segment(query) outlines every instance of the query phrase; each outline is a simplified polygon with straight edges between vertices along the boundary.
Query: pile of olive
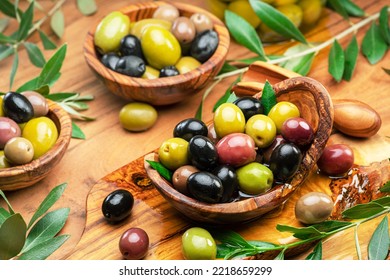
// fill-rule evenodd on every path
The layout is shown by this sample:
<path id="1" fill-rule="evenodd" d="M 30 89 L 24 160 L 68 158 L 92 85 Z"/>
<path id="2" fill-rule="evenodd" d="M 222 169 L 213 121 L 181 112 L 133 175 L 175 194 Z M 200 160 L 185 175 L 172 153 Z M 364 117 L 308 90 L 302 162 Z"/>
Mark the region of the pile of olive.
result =
<path id="1" fill-rule="evenodd" d="M 257 195 L 264 193 L 277 184 L 288 183 L 296 173 L 300 166 L 304 153 L 313 141 L 314 131 L 308 122 L 300 117 L 299 109 L 292 103 L 283 101 L 276 104 L 267 115 L 263 114 L 263 108 L 260 100 L 252 97 L 240 97 L 232 103 L 225 103 L 219 106 L 215 111 L 212 124 L 208 126 L 203 122 L 194 118 L 185 119 L 177 124 L 173 131 L 173 137 L 163 142 L 158 151 L 160 163 L 173 172 L 172 183 L 174 188 L 180 192 L 203 202 L 212 203 L 230 202 L 242 197 Z"/>
<path id="2" fill-rule="evenodd" d="M 213 55 L 219 43 L 218 35 L 213 29 L 213 23 L 207 15 L 198 12 L 189 17 L 181 16 L 179 11 L 174 5 L 166 4 L 157 8 L 154 12 L 152 18 L 147 18 L 131 23 L 129 17 L 118 11 L 110 13 L 98 24 L 94 37 L 94 44 L 101 55 L 101 62 L 110 69 L 129 76 L 150 79 L 173 76 L 186 73 L 198 67 Z"/>
<path id="3" fill-rule="evenodd" d="M 47 152 L 55 143 L 58 137 L 57 127 L 51 119 L 46 116 L 49 110 L 48 105 L 45 98 L 37 92 L 31 91 L 20 92 L 22 93 L 13 92 L 9 92 L 0 98 L 0 168 L 5 168 L 17 165 L 22 165 L 30 162 L 34 159 L 38 158 Z"/>

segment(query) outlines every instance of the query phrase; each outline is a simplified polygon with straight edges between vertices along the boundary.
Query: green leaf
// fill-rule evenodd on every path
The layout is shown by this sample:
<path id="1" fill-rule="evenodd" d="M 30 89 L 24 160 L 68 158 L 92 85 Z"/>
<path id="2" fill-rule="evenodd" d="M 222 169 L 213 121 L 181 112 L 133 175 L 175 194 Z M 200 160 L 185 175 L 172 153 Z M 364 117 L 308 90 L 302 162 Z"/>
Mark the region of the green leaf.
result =
<path id="1" fill-rule="evenodd" d="M 349 0 L 344 0 L 339 2 L 343 5 L 345 10 L 348 14 L 349 15 L 355 17 L 364 17 L 365 15 L 365 11 L 353 2 Z"/>
<path id="2" fill-rule="evenodd" d="M 369 242 L 368 249 L 368 259 L 371 260 L 385 260 L 389 252 L 390 240 L 388 223 L 388 219 L 386 215 L 375 230 Z"/>
<path id="3" fill-rule="evenodd" d="M 390 181 L 387 181 L 380 189 L 381 192 L 390 192 Z"/>
<path id="4" fill-rule="evenodd" d="M 73 101 L 71 102 L 66 102 L 66 104 L 76 110 L 81 111 L 89 109 L 89 106 L 84 102 L 77 101 Z"/>
<path id="5" fill-rule="evenodd" d="M 379 26 L 380 32 L 385 42 L 389 45 L 390 45 L 390 36 L 389 19 L 388 12 L 389 6 L 386 6 L 381 9 L 379 19 Z"/>
<path id="6" fill-rule="evenodd" d="M 15 214 L 15 212 L 12 207 L 12 206 L 6 197 L 3 191 L 0 188 L 0 196 L 3 197 L 3 198 L 6 203 L 8 207 L 10 215 L 11 214 Z"/>
<path id="7" fill-rule="evenodd" d="M 246 248 L 251 249 L 255 248 L 255 247 L 248 243 L 242 236 L 235 232 L 230 230 L 226 230 L 220 231 L 214 230 L 216 231 L 211 230 L 212 237 L 224 244 L 235 247 L 242 248 Z"/>
<path id="8" fill-rule="evenodd" d="M 356 205 L 342 212 L 342 217 L 352 219 L 364 219 L 379 213 L 384 210 L 384 207 L 374 202 L 368 202 L 370 203 Z"/>
<path id="9" fill-rule="evenodd" d="M 231 65 L 227 62 L 225 61 L 219 73 L 218 74 L 218 75 L 229 72 L 239 69 L 235 66 Z"/>
<path id="10" fill-rule="evenodd" d="M 240 76 L 236 78 L 236 79 L 228 88 L 225 92 L 223 96 L 218 100 L 217 101 L 213 108 L 213 113 L 221 104 L 225 103 L 232 102 L 237 99 L 237 97 L 231 90 L 233 86 L 234 85 L 241 80 L 241 74 Z"/>
<path id="11" fill-rule="evenodd" d="M 315 53 L 309 53 L 309 54 L 299 57 L 290 59 L 287 61 L 280 64 L 280 66 L 284 68 L 300 74 L 300 75 L 305 76 L 308 74 L 311 68 L 315 55 Z M 299 53 L 311 48 L 307 45 L 303 44 L 297 44 L 294 46 L 289 48 L 284 54 L 284 56 L 290 56 Z"/>
<path id="12" fill-rule="evenodd" d="M 21 86 L 15 91 L 19 92 L 29 90 L 35 91 L 38 92 L 46 97 L 46 95 L 50 93 L 50 89 L 49 85 L 46 84 L 39 87 L 37 87 L 39 77 L 37 77 L 27 82 Z M 59 74 L 58 77 L 60 76 Z M 58 79 L 57 77 L 56 79 Z"/>
<path id="13" fill-rule="evenodd" d="M 51 28 L 54 32 L 59 38 L 62 38 L 64 32 L 65 26 L 64 16 L 62 11 L 63 10 L 59 9 L 52 15 L 50 23 Z"/>
<path id="14" fill-rule="evenodd" d="M 0 11 L 4 13 L 6 15 L 13 18 L 16 18 L 16 14 L 14 4 L 12 3 L 8 0 L 1 0 Z M 17 10 L 19 14 L 21 14 L 23 13 L 18 9 Z"/>
<path id="15" fill-rule="evenodd" d="M 13 53 L 13 48 L 12 46 L 8 46 L 0 45 L 0 61 L 8 57 L 9 56 Z"/>
<path id="16" fill-rule="evenodd" d="M 277 10 L 272 6 L 264 2 L 257 0 L 249 0 L 250 4 L 257 15 L 262 21 L 266 25 L 273 30 L 282 35 L 288 38 L 294 39 L 302 43 L 307 44 L 307 42 L 304 36 L 294 24 L 283 14 Z"/>
<path id="17" fill-rule="evenodd" d="M 345 59 L 344 52 L 341 46 L 337 40 L 334 40 L 334 42 L 331 48 L 328 59 L 328 71 L 333 77 L 337 82 L 340 82 L 343 76 L 344 70 Z"/>
<path id="18" fill-rule="evenodd" d="M 311 226 L 305 227 L 301 227 L 299 228 L 286 225 L 282 225 L 278 224 L 276 227 L 277 230 L 281 232 L 289 232 L 293 233 L 294 238 L 295 237 L 303 240 L 308 239 L 314 237 L 318 237 L 323 235 L 320 231 L 315 228 Z"/>
<path id="19" fill-rule="evenodd" d="M 267 79 L 267 81 L 265 83 L 263 90 L 262 89 L 261 103 L 264 109 L 264 114 L 267 115 L 271 109 L 277 102 L 275 92 L 270 84 Z"/>
<path id="20" fill-rule="evenodd" d="M 0 44 L 12 44 L 16 42 L 16 40 L 12 38 L 1 33 L 0 34 Z"/>
<path id="21" fill-rule="evenodd" d="M 28 55 L 28 56 L 32 64 L 40 68 L 42 68 L 46 62 L 44 57 L 41 51 L 36 44 L 35 44 L 28 42 L 24 42 L 24 47 L 25 45 Z"/>
<path id="22" fill-rule="evenodd" d="M 5 209 L 1 207 L 0 210 L 0 228 L 1 226 L 6 219 L 12 215 Z"/>
<path id="23" fill-rule="evenodd" d="M 351 222 L 345 221 L 332 220 L 328 220 L 320 223 L 311 225 L 311 227 L 312 227 L 321 232 L 330 232 L 341 228 L 346 227 L 352 224 Z"/>
<path id="24" fill-rule="evenodd" d="M 217 252 L 216 259 L 223 258 L 228 255 L 231 255 L 231 253 L 238 249 L 236 247 L 232 247 L 225 244 L 217 244 Z"/>
<path id="25" fill-rule="evenodd" d="M 268 249 L 277 247 L 277 245 L 273 243 L 261 241 L 259 241 L 253 240 L 255 241 L 247 241 L 249 244 L 258 248 L 262 248 L 262 249 L 266 248 Z"/>
<path id="26" fill-rule="evenodd" d="M 28 235 L 24 246 L 21 253 L 28 251 L 34 247 L 54 237 L 64 226 L 69 214 L 70 208 L 61 208 L 54 211 L 48 213 L 39 220 L 32 228 Z"/>
<path id="27" fill-rule="evenodd" d="M 58 104 L 73 117 L 77 117 L 84 120 L 89 121 L 93 120 L 96 118 L 89 117 L 81 114 L 71 107 L 66 104 L 67 103 L 62 102 Z"/>
<path id="28" fill-rule="evenodd" d="M 39 30 L 38 33 L 39 31 L 40 38 L 43 44 L 45 50 L 53 50 L 57 48 L 56 44 L 52 41 L 50 39 L 43 31 Z"/>
<path id="29" fill-rule="evenodd" d="M 10 80 L 10 89 L 12 89 L 13 85 L 17 70 L 19 63 L 19 58 L 18 53 L 16 49 L 14 49 L 14 57 L 11 71 Z"/>
<path id="30" fill-rule="evenodd" d="M 94 14 L 97 10 L 97 6 L 94 0 L 77 0 L 77 4 L 78 8 L 83 15 L 88 16 Z"/>
<path id="31" fill-rule="evenodd" d="M 19 260 L 44 260 L 60 247 L 70 236 L 68 235 L 60 235 L 46 241 L 34 247 L 30 250 L 20 255 Z"/>
<path id="32" fill-rule="evenodd" d="M 85 135 L 81 129 L 73 122 L 72 123 L 72 138 L 82 139 L 86 139 Z"/>
<path id="33" fill-rule="evenodd" d="M 354 35 L 351 41 L 346 48 L 344 52 L 345 60 L 345 66 L 343 76 L 342 78 L 347 81 L 350 81 L 354 72 L 356 65 L 359 52 L 359 48 L 358 43 L 355 36 Z"/>
<path id="34" fill-rule="evenodd" d="M 326 5 L 337 13 L 341 15 L 344 19 L 348 20 L 349 18 L 348 12 L 347 11 L 344 5 L 343 6 L 344 1 L 336 0 L 327 0 Z"/>
<path id="35" fill-rule="evenodd" d="M 365 56 L 369 62 L 371 64 L 375 64 L 381 60 L 384 56 L 385 55 L 388 48 L 387 44 L 382 36 L 379 28 L 378 25 L 373 22 L 370 28 L 365 35 L 362 42 L 362 52 Z"/>
<path id="36" fill-rule="evenodd" d="M 2 224 L 0 228 L 0 260 L 6 260 L 11 258 L 15 256 L 20 252 L 23 247 L 25 240 L 27 228 L 25 223 L 22 217 L 19 213 L 15 213 L 8 217 Z"/>
<path id="37" fill-rule="evenodd" d="M 317 243 L 313 250 L 305 259 L 308 260 L 322 260 L 322 243 L 321 241 Z"/>
<path id="38" fill-rule="evenodd" d="M 164 178 L 170 182 L 172 181 L 172 171 L 168 169 L 160 163 L 158 162 L 147 160 L 147 161 L 153 169 L 154 169 Z"/>
<path id="39" fill-rule="evenodd" d="M 66 44 L 56 51 L 56 52 L 46 63 L 43 68 L 38 78 L 37 84 L 36 87 L 40 87 L 47 84 L 49 85 L 54 81 L 56 81 L 59 77 L 59 72 L 61 68 L 66 54 L 67 46 Z"/>
<path id="40" fill-rule="evenodd" d="M 251 51 L 259 55 L 261 60 L 265 61 L 266 56 L 260 39 L 256 31 L 245 19 L 231 11 L 225 9 L 225 19 L 226 25 L 234 39 L 240 44 L 247 48 Z"/>
<path id="41" fill-rule="evenodd" d="M 2 33 L 7 27 L 9 23 L 9 19 L 7 18 L 1 18 L 0 21 L 0 33 Z"/>
<path id="42" fill-rule="evenodd" d="M 285 255 L 284 257 L 284 255 L 285 251 L 283 250 L 281 251 L 280 251 L 278 255 L 273 259 L 276 260 L 284 260 Z"/>
<path id="43" fill-rule="evenodd" d="M 25 11 L 21 17 L 21 20 L 20 25 L 17 32 L 17 41 L 21 41 L 25 39 L 28 35 L 28 33 L 30 29 L 32 26 L 34 11 L 34 1 L 30 3 L 30 4 L 26 11 Z"/>
<path id="44" fill-rule="evenodd" d="M 62 183 L 51 190 L 44 200 L 41 203 L 31 219 L 28 225 L 28 229 L 29 228 L 34 224 L 37 219 L 47 212 L 50 207 L 60 198 L 64 191 L 67 186 L 67 183 Z"/>
<path id="45" fill-rule="evenodd" d="M 386 197 L 382 197 L 374 200 L 372 202 L 376 203 L 383 206 L 384 207 L 390 207 L 390 196 L 384 196 Z"/>

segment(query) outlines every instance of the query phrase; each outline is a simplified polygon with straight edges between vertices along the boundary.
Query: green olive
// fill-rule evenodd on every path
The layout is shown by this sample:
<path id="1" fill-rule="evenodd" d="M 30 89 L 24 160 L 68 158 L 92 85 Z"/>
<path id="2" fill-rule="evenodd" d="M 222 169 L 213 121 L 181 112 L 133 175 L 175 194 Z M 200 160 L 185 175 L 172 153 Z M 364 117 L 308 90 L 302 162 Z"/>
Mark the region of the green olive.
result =
<path id="1" fill-rule="evenodd" d="M 154 79 L 159 78 L 159 76 L 160 72 L 156 69 L 148 65 L 145 66 L 145 70 L 144 74 L 140 77 L 142 78 L 147 79 Z"/>
<path id="2" fill-rule="evenodd" d="M 298 4 L 302 9 L 302 25 L 310 27 L 316 23 L 319 19 L 321 15 L 322 9 L 322 5 L 321 0 L 302 0 L 298 2 Z"/>
<path id="3" fill-rule="evenodd" d="M 224 12 L 227 8 L 228 4 L 223 1 L 217 0 L 207 0 L 206 2 L 207 8 L 210 12 L 216 16 L 221 20 L 225 19 L 224 18 Z"/>
<path id="4" fill-rule="evenodd" d="M 227 9 L 235 13 L 243 18 L 247 21 L 255 28 L 256 28 L 260 25 L 261 21 L 252 8 L 248 0 L 239 0 L 237 1 L 232 2 L 228 5 Z"/>
<path id="5" fill-rule="evenodd" d="M 214 239 L 209 232 L 205 229 L 198 227 L 194 227 L 189 229 L 183 234 L 182 239 L 182 252 L 185 259 L 190 260 L 212 260 L 216 258 L 217 249 L 216 244 Z"/>
<path id="6" fill-rule="evenodd" d="M 135 132 L 148 130 L 150 128 L 154 125 L 156 121 L 158 116 L 157 112 L 154 107 L 148 104 L 139 102 L 134 102 L 126 105 L 121 108 L 119 115 L 119 119 L 122 126 L 124 129 Z"/>
<path id="7" fill-rule="evenodd" d="M 166 66 L 175 65 L 181 56 L 181 49 L 180 45 L 178 41 L 172 33 L 165 29 L 157 26 L 153 26 L 146 29 L 143 33 L 141 39 L 141 46 L 145 57 L 149 65 L 159 70 Z"/>
<path id="8" fill-rule="evenodd" d="M 114 11 L 107 15 L 98 25 L 95 32 L 94 39 L 94 43 L 98 50 L 102 53 L 114 52 L 119 49 L 121 39 L 129 33 L 130 25 L 130 21 L 129 17 L 118 11 Z"/>
<path id="9" fill-rule="evenodd" d="M 34 150 L 34 159 L 38 158 L 44 154 L 49 151 L 56 142 L 58 137 L 58 133 L 57 128 L 54 122 L 49 118 L 44 116 L 42 117 L 34 118 L 28 121 L 24 127 L 22 133 L 22 137 L 26 138 L 32 143 Z"/>
<path id="10" fill-rule="evenodd" d="M 194 58 L 190 56 L 185 56 L 181 57 L 175 66 L 178 70 L 180 74 L 182 74 L 186 73 L 195 69 L 201 65 L 201 63 Z"/>
<path id="11" fill-rule="evenodd" d="M 265 115 L 260 114 L 256 114 L 248 119 L 245 128 L 245 133 L 252 137 L 257 147 L 261 148 L 265 148 L 271 145 L 274 140 L 276 136 L 277 131 L 276 126 L 273 120 L 269 117 Z"/>
<path id="12" fill-rule="evenodd" d="M 163 28 L 167 30 L 171 30 L 172 22 L 165 20 L 161 19 L 147 18 L 146 19 L 142 19 L 136 22 L 131 26 L 130 30 L 130 34 L 135 36 L 140 39 L 141 38 L 144 31 L 148 28 L 152 26 L 158 26 Z"/>
<path id="13" fill-rule="evenodd" d="M 247 194 L 253 195 L 257 195 L 265 192 L 271 188 L 274 180 L 273 173 L 268 167 L 260 163 L 256 162 L 252 162 L 237 169 L 236 172 L 239 185 L 239 189 L 243 192 Z"/>
<path id="14" fill-rule="evenodd" d="M 4 151 L 2 150 L 0 150 L 0 169 L 5 168 L 7 168 L 11 166 L 11 165 L 7 159 L 4 154 Z"/>
<path id="15" fill-rule="evenodd" d="M 0 96 L 0 117 L 3 117 L 4 116 L 3 107 L 3 96 Z"/>
<path id="16" fill-rule="evenodd" d="M 276 125 L 277 133 L 280 133 L 283 123 L 288 119 L 294 117 L 300 117 L 300 113 L 298 107 L 294 104 L 290 102 L 284 101 L 280 102 L 279 102 L 274 106 L 273 106 L 268 114 L 268 117 L 272 119 Z"/>
<path id="17" fill-rule="evenodd" d="M 31 162 L 33 158 L 34 154 L 34 149 L 32 144 L 28 139 L 21 137 L 14 137 L 7 142 L 4 148 L 4 155 L 8 161 L 16 165 L 22 165 Z"/>
<path id="18" fill-rule="evenodd" d="M 273 3 L 271 3 L 275 6 L 281 6 L 285 5 L 292 4 L 296 3 L 298 0 L 273 0 Z"/>
<path id="19" fill-rule="evenodd" d="M 234 133 L 243 133 L 245 129 L 245 118 L 243 113 L 240 108 L 236 105 L 232 103 L 223 103 L 217 108 L 214 114 L 213 121 L 215 130 L 218 137 L 221 138 L 229 134 Z"/>
<path id="20" fill-rule="evenodd" d="M 158 151 L 159 161 L 166 167 L 171 170 L 175 170 L 180 167 L 189 163 L 188 150 L 189 143 L 185 140 L 177 137 L 173 137 L 163 142 Z"/>

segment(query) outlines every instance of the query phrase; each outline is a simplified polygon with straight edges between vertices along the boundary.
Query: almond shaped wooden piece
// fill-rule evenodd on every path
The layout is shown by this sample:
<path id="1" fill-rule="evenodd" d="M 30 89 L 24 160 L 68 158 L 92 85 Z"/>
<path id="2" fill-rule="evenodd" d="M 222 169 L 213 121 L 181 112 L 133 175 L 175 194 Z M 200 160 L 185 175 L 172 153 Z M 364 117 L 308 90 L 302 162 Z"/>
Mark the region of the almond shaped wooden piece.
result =
<path id="1" fill-rule="evenodd" d="M 224 24 L 214 15 L 201 8 L 187 4 L 181 3 L 170 3 L 175 5 L 179 10 L 182 16 L 188 17 L 195 13 L 203 13 L 209 16 L 212 20 L 214 24 L 214 29 L 218 34 L 219 40 L 219 44 L 215 52 L 212 57 L 195 70 L 177 76 L 154 79 L 151 80 L 126 76 L 109 69 L 102 64 L 99 59 L 99 55 L 94 46 L 94 35 L 98 22 L 90 29 L 86 36 L 84 44 L 84 54 L 86 62 L 92 70 L 103 82 L 110 92 L 127 100 L 134 100 L 149 103 L 153 105 L 167 105 L 177 103 L 195 94 L 207 85 L 218 73 L 222 67 L 226 58 L 229 48 L 230 40 L 230 36 L 228 31 Z M 160 1 L 148 2 L 131 4 L 119 10 L 129 16 L 132 22 L 147 18 L 151 18 L 155 10 L 160 6 L 167 3 Z"/>
<path id="2" fill-rule="evenodd" d="M 59 105 L 51 100 L 47 100 L 49 107 L 49 111 L 47 115 L 55 124 L 58 130 L 58 139 L 52 148 L 46 153 L 37 159 L 34 160 L 27 164 L 0 169 L 0 189 L 4 191 L 12 191 L 28 187 L 36 183 L 46 177 L 60 161 L 64 155 L 71 139 L 72 133 L 72 125 L 71 118 L 67 112 Z"/>
<path id="3" fill-rule="evenodd" d="M 274 88 L 278 102 L 283 100 L 293 102 L 300 110 L 301 114 L 312 126 L 315 132 L 315 136 L 311 145 L 305 153 L 301 166 L 289 184 L 278 185 L 274 187 L 269 191 L 264 194 L 235 202 L 214 204 L 203 203 L 182 194 L 173 188 L 169 182 L 160 176 L 158 172 L 149 166 L 147 160 L 152 160 L 157 161 L 158 157 L 156 153 L 152 153 L 145 156 L 145 167 L 147 174 L 163 197 L 175 208 L 189 218 L 198 222 L 213 224 L 217 225 L 241 223 L 250 221 L 258 218 L 272 210 L 283 205 L 287 200 L 299 187 L 305 180 L 314 167 L 326 144 L 331 132 L 333 120 L 333 106 L 329 94 L 323 85 L 314 79 L 303 77 L 294 77 L 275 84 Z M 261 92 L 254 97 L 261 98 Z"/>

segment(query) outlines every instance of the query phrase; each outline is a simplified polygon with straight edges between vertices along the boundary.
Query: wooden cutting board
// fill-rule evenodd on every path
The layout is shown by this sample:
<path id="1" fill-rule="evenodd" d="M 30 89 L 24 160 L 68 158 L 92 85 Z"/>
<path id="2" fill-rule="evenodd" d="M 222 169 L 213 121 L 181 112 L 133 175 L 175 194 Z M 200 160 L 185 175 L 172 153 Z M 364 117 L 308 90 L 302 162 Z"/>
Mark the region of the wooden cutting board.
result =
<path id="1" fill-rule="evenodd" d="M 185 230 L 193 226 L 202 226 L 187 219 L 171 206 L 165 200 L 153 186 L 144 169 L 144 156 L 107 175 L 96 183 L 92 188 L 87 199 L 87 215 L 85 228 L 82 238 L 68 259 L 97 259 L 122 259 L 118 246 L 119 239 L 123 232 L 131 227 L 141 227 L 148 233 L 150 240 L 150 249 L 145 259 L 182 259 L 181 246 L 181 237 Z M 314 171 L 302 186 L 287 202 L 284 207 L 270 213 L 253 222 L 238 226 L 225 227 L 237 232 L 248 240 L 255 240 L 268 241 L 276 243 L 287 243 L 291 241 L 291 234 L 278 232 L 276 228 L 276 224 L 285 224 L 295 226 L 300 226 L 294 215 L 294 206 L 297 199 L 302 195 L 311 191 L 319 191 L 331 194 L 329 186 L 331 179 Z M 355 155 L 355 164 L 366 166 L 376 162 L 382 162 L 381 168 L 386 168 L 388 174 L 382 179 L 383 183 L 389 180 L 390 138 L 376 135 L 368 139 L 353 139 L 340 134 L 333 134 L 328 142 L 345 143 L 353 148 Z M 107 223 L 102 214 L 101 207 L 103 200 L 108 194 L 119 188 L 127 189 L 134 195 L 135 201 L 132 213 L 127 219 L 120 223 L 115 225 Z M 353 229 L 336 234 L 323 242 L 323 259 L 357 259 Z M 380 217 L 360 226 L 358 232 L 363 258 L 367 257 L 366 251 L 370 236 L 383 217 Z M 305 248 L 304 253 L 297 249 L 296 254 L 293 258 L 300 259 L 305 257 L 312 250 Z"/>

